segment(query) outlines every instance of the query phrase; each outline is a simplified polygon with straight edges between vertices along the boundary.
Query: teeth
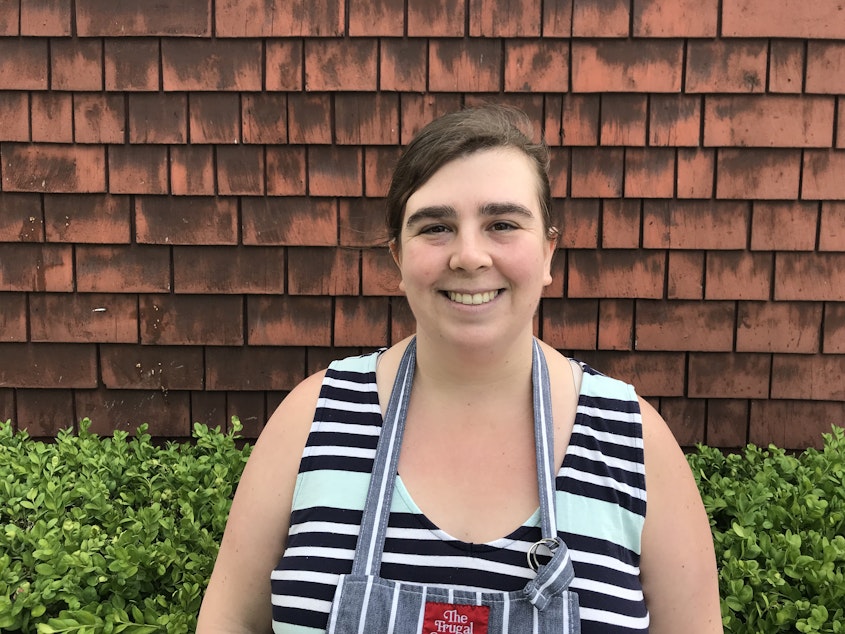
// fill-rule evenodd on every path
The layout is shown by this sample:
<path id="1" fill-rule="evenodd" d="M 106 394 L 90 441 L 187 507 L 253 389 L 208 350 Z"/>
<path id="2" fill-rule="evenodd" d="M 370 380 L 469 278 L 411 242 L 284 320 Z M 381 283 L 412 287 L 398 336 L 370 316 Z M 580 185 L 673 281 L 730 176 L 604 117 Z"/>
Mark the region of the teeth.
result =
<path id="1" fill-rule="evenodd" d="M 500 291 L 497 290 L 480 293 L 466 294 L 448 291 L 449 300 L 466 305 L 479 305 L 489 302 L 497 296 Z"/>

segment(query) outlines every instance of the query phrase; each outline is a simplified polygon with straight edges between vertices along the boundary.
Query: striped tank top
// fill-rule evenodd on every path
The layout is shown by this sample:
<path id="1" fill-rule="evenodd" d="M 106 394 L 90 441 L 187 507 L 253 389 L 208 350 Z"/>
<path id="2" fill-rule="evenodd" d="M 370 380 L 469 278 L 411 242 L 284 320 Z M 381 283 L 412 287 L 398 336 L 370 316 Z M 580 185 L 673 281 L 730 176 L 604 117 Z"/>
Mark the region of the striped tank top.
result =
<path id="1" fill-rule="evenodd" d="M 569 549 L 576 577 L 570 587 L 578 594 L 582 634 L 624 634 L 648 632 L 649 619 L 639 578 L 639 558 L 646 503 L 641 417 L 637 398 L 632 386 L 604 376 L 585 364 L 575 423 L 563 462 L 557 474 L 555 499 L 558 533 Z M 286 549 L 271 575 L 273 630 L 276 634 L 324 634 L 339 576 L 350 572 L 382 420 L 375 375 L 378 353 L 333 362 L 326 373 L 296 482 Z M 527 564 L 526 553 L 541 536 L 539 509 L 510 535 L 486 544 L 462 542 L 443 532 L 423 514 L 397 476 L 384 549 L 381 576 L 388 579 L 462 589 L 509 592 L 521 589 L 535 574 Z"/>

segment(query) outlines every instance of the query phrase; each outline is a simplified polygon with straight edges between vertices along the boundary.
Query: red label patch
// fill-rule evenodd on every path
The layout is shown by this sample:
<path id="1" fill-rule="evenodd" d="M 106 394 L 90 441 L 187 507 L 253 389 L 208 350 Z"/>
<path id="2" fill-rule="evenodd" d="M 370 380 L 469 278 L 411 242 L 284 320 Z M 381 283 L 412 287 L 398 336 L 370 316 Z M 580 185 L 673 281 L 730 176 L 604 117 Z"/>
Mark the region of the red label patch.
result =
<path id="1" fill-rule="evenodd" d="M 487 634 L 490 608 L 486 606 L 465 605 L 431 602 L 427 602 L 425 606 L 423 630 L 421 634 Z"/>

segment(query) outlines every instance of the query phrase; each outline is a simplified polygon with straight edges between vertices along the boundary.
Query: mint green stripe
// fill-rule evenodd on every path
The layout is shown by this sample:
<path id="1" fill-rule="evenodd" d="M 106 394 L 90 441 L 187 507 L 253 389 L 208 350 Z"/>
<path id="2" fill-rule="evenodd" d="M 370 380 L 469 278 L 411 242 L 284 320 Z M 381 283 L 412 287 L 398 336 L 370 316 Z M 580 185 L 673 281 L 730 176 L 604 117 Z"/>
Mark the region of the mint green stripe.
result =
<path id="1" fill-rule="evenodd" d="M 301 626 L 292 624 L 280 623 L 273 621 L 273 630 L 274 634 L 325 634 L 327 630 Z"/>
<path id="2" fill-rule="evenodd" d="M 622 381 L 608 377 L 584 374 L 582 381 L 582 393 L 591 396 L 598 396 L 620 400 L 636 400 L 636 396 L 634 391 L 629 384 L 627 384 Z"/>
<path id="3" fill-rule="evenodd" d="M 366 473 L 332 470 L 320 470 L 298 474 L 297 479 L 292 509 L 296 511 L 311 507 L 316 503 L 322 506 L 347 510 L 363 510 L 370 479 L 370 475 Z"/>
<path id="4" fill-rule="evenodd" d="M 556 509 L 559 520 L 558 525 L 562 530 L 589 537 L 594 537 L 618 544 L 638 554 L 641 552 L 641 535 L 644 522 L 644 518 L 619 506 L 596 499 L 558 491 L 556 497 Z"/>
<path id="5" fill-rule="evenodd" d="M 360 356 L 349 357 L 334 361 L 332 365 L 335 369 L 347 372 L 356 372 L 365 373 L 374 371 L 376 365 L 377 353 L 371 353 L 366 355 Z"/>
<path id="6" fill-rule="evenodd" d="M 641 548 L 641 534 L 645 518 L 618 506 L 597 499 L 556 491 L 556 502 L 559 527 L 569 532 L 617 543 L 639 555 Z M 370 479 L 369 474 L 332 470 L 301 473 L 297 478 L 296 490 L 292 510 L 297 511 L 313 505 L 316 501 L 319 505 L 346 510 L 362 511 Z M 396 508 L 397 498 L 395 494 L 392 507 Z"/>

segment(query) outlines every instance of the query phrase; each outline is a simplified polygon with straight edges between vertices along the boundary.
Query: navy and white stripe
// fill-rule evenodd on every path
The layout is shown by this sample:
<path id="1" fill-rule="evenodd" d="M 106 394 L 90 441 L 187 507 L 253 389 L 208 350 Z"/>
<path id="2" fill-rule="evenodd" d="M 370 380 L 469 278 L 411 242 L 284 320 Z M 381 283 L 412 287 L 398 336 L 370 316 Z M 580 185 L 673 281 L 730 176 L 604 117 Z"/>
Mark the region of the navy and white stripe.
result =
<path id="1" fill-rule="evenodd" d="M 582 634 L 618 634 L 647 631 L 649 619 L 639 580 L 640 540 L 646 505 L 641 420 L 637 398 L 632 387 L 585 367 L 576 421 L 563 463 L 557 472 L 555 498 L 558 534 L 569 548 L 576 576 L 570 587 L 579 595 Z M 325 634 L 328 615 L 340 575 L 350 572 L 382 420 L 375 378 L 377 353 L 336 362 L 327 370 L 296 485 L 287 548 L 271 576 L 274 630 L 278 634 Z M 541 537 L 539 511 L 509 536 L 486 544 L 469 544 L 452 538 L 432 524 L 417 507 L 398 477 L 391 505 L 380 576 L 408 583 L 447 586 L 456 590 L 511 592 L 522 588 L 535 575 L 525 562 L 528 549 Z"/>

